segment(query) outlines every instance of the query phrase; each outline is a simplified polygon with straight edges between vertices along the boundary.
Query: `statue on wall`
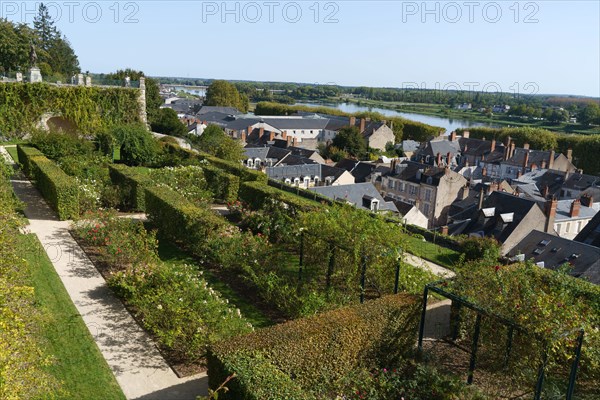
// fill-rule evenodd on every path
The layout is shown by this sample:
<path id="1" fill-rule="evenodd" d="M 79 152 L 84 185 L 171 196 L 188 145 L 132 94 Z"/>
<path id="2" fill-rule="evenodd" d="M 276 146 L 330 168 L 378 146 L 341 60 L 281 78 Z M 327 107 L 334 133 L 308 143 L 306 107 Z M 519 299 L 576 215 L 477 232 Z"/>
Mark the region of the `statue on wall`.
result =
<path id="1" fill-rule="evenodd" d="M 37 65 L 38 56 L 37 55 L 34 45 L 32 41 L 30 48 L 30 58 L 31 66 L 33 67 Z"/>

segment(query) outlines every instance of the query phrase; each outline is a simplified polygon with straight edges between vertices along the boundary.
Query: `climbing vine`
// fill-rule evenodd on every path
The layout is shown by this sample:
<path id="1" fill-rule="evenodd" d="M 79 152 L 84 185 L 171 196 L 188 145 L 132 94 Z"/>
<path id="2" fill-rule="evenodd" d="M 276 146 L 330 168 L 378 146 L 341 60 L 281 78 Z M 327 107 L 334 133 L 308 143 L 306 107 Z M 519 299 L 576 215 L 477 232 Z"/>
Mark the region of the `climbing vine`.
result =
<path id="1" fill-rule="evenodd" d="M 19 137 L 36 126 L 45 113 L 52 113 L 60 116 L 76 125 L 79 130 L 84 133 L 91 133 L 114 124 L 139 122 L 140 106 L 138 100 L 139 90 L 131 88 L 68 86 L 58 86 L 42 83 L 38 84 L 18 83 L 0 83 L 0 136 L 11 137 Z"/>

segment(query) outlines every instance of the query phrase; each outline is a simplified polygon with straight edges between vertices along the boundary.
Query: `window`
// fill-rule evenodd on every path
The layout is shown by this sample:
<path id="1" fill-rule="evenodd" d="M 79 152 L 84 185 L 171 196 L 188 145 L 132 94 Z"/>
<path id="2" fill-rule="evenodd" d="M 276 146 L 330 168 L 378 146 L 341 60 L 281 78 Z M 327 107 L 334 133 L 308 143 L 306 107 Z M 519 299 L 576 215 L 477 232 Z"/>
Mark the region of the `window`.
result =
<path id="1" fill-rule="evenodd" d="M 286 178 L 284 182 L 289 185 L 291 184 L 291 180 L 288 178 Z"/>
<path id="2" fill-rule="evenodd" d="M 424 203 L 424 207 L 423 210 L 425 215 L 428 216 L 429 216 L 430 210 L 430 205 L 428 203 Z"/>
<path id="3" fill-rule="evenodd" d="M 579 233 L 581 231 L 582 227 L 582 221 L 579 221 L 577 224 L 577 229 L 575 233 Z"/>
<path id="4" fill-rule="evenodd" d="M 416 195 L 417 191 L 417 187 L 412 185 L 410 185 L 409 188 L 409 194 L 412 195 Z"/>
<path id="5" fill-rule="evenodd" d="M 371 202 L 371 211 L 376 212 L 379 210 L 379 201 L 375 199 L 374 198 Z"/>
<path id="6" fill-rule="evenodd" d="M 562 224 L 555 224 L 555 231 L 558 232 L 556 233 L 560 235 L 562 226 L 560 225 Z"/>
<path id="7" fill-rule="evenodd" d="M 299 186 L 300 184 L 300 179 L 298 178 L 294 178 L 294 185 Z"/>
<path id="8" fill-rule="evenodd" d="M 565 233 L 569 233 L 570 231 L 570 224 L 568 221 L 566 224 Z"/>
<path id="9" fill-rule="evenodd" d="M 308 188 L 310 184 L 310 179 L 311 181 L 310 177 L 305 177 L 304 180 L 304 184 L 305 188 Z"/>
<path id="10" fill-rule="evenodd" d="M 393 180 L 389 179 L 388 180 L 388 188 L 391 188 L 389 189 L 393 188 L 394 184 Z"/>
<path id="11" fill-rule="evenodd" d="M 405 185 L 406 187 L 405 183 L 401 182 L 403 183 L 400 183 L 400 191 L 403 192 L 405 191 Z"/>
<path id="12" fill-rule="evenodd" d="M 425 200 L 427 201 L 431 201 L 431 191 L 430 189 L 426 189 L 425 192 Z"/>
<path id="13" fill-rule="evenodd" d="M 247 162 L 247 167 L 249 168 L 253 168 L 254 166 L 254 160 L 250 159 L 248 159 Z"/>

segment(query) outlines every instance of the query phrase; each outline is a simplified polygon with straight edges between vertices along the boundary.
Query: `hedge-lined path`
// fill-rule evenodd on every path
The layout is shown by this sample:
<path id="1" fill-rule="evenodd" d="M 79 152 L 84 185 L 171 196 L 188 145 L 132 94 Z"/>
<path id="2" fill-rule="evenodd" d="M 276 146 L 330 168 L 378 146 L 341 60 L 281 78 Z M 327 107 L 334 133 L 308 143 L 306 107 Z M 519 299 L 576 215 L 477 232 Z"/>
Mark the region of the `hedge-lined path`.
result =
<path id="1" fill-rule="evenodd" d="M 198 396 L 207 394 L 207 377 L 205 373 L 182 379 L 178 378 L 165 361 L 146 332 L 140 328 L 121 302 L 117 299 L 93 264 L 68 232 L 69 221 L 59 221 L 56 215 L 45 202 L 35 187 L 18 171 L 11 179 L 14 190 L 19 199 L 25 203 L 25 215 L 30 220 L 27 229 L 38 237 L 71 298 L 106 361 L 113 372 L 127 399 L 152 400 L 193 400 Z M 12 163 L 11 159 L 4 147 L 0 146 L 0 153 Z"/>

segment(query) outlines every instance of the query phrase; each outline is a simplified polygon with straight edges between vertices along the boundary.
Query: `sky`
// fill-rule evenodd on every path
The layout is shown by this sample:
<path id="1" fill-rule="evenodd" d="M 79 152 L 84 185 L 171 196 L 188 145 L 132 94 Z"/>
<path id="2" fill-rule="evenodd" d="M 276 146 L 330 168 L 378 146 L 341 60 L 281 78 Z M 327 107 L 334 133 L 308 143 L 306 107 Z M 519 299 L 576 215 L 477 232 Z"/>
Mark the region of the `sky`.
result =
<path id="1" fill-rule="evenodd" d="M 353 86 L 396 87 L 418 87 L 523 93 L 570 94 L 600 97 L 600 1 L 378 1 L 122 1 L 67 1 L 46 2 L 58 28 L 68 37 L 78 56 L 83 71 L 106 73 L 129 67 L 142 70 L 149 76 L 169 76 L 217 79 L 297 82 Z M 16 22 L 32 23 L 37 3 L 0 0 L 0 16 Z"/>

